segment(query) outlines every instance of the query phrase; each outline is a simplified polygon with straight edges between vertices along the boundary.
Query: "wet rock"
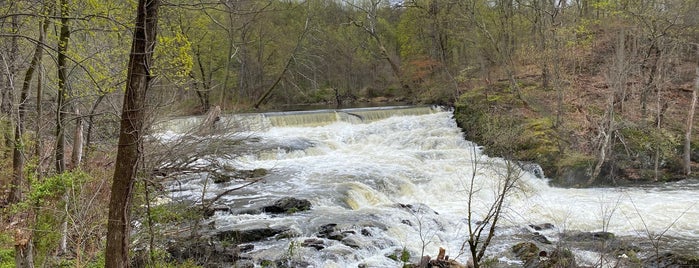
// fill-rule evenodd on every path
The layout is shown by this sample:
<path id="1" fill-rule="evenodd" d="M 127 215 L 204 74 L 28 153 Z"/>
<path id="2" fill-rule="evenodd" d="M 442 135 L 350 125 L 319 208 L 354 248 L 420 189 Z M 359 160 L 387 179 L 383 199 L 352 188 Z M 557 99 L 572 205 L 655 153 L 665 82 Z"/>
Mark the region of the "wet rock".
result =
<path id="1" fill-rule="evenodd" d="M 172 259 L 181 262 L 188 260 L 193 261 L 199 265 L 206 266 L 220 266 L 226 263 L 232 263 L 239 259 L 240 249 L 233 245 L 226 246 L 220 242 L 203 240 L 204 239 L 193 239 L 195 240 L 190 240 L 171 242 L 167 245 L 166 250 Z"/>
<path id="2" fill-rule="evenodd" d="M 347 237 L 341 240 L 342 244 L 343 244 L 352 248 L 360 248 L 361 244 L 361 243 L 358 239 L 351 237 Z"/>
<path id="3" fill-rule="evenodd" d="M 365 228 L 361 230 L 361 234 L 364 236 L 366 236 L 371 237 L 372 235 L 372 234 L 369 229 Z"/>
<path id="4" fill-rule="evenodd" d="M 549 230 L 555 228 L 555 227 L 553 224 L 549 223 L 545 223 L 536 225 L 532 224 L 528 226 L 536 231 L 547 230 Z"/>
<path id="5" fill-rule="evenodd" d="M 285 259 L 281 259 L 274 262 L 277 265 L 273 267 L 282 268 L 289 268 L 308 267 L 313 267 L 309 262 L 305 261 L 295 260 Z M 262 266 L 265 267 L 270 267 L 268 266 Z"/>
<path id="6" fill-rule="evenodd" d="M 614 233 L 601 231 L 602 232 L 578 232 L 570 234 L 564 234 L 564 237 L 568 240 L 575 242 L 590 242 L 607 241 L 612 241 L 615 237 Z"/>
<path id="7" fill-rule="evenodd" d="M 263 207 L 262 211 L 269 213 L 292 213 L 301 211 L 305 211 L 310 209 L 311 205 L 310 201 L 303 199 L 298 199 L 291 197 L 285 197 L 276 201 L 271 205 Z"/>
<path id="8" fill-rule="evenodd" d="M 643 267 L 668 267 L 672 268 L 689 267 L 699 267 L 699 255 L 693 255 L 695 256 L 688 255 L 684 255 L 668 252 L 658 256 L 654 256 L 644 259 L 642 262 Z"/>
<path id="9" fill-rule="evenodd" d="M 225 240 L 232 241 L 238 243 L 245 243 L 263 240 L 274 236 L 281 233 L 290 230 L 287 228 L 256 228 L 258 229 L 237 230 L 233 230 L 223 231 L 216 234 L 216 237 L 220 240 Z"/>
<path id="10" fill-rule="evenodd" d="M 335 240 L 340 241 L 345 238 L 348 234 L 349 233 L 344 232 L 340 232 L 342 231 L 336 229 L 337 224 L 333 223 L 331 223 L 319 227 L 318 237 L 325 238 L 332 240 Z"/>
<path id="11" fill-rule="evenodd" d="M 293 229 L 289 229 L 289 230 L 283 232 L 276 236 L 277 239 L 281 239 L 298 237 L 302 234 L 298 231 Z"/>
<path id="12" fill-rule="evenodd" d="M 545 236 L 538 233 L 534 233 L 532 236 L 532 240 L 533 240 L 540 243 L 545 244 L 552 244 L 549 239 Z"/>
<path id="13" fill-rule="evenodd" d="M 326 237 L 331 240 L 335 240 L 340 241 L 344 239 L 345 237 L 346 236 L 339 232 L 333 232 L 324 237 Z"/>
<path id="14" fill-rule="evenodd" d="M 522 170 L 523 170 L 532 174 L 536 177 L 540 179 L 546 178 L 545 177 L 545 176 L 543 168 L 538 164 L 533 162 L 519 161 L 518 164 Z"/>
<path id="15" fill-rule="evenodd" d="M 265 169 L 260 169 L 260 168 L 252 170 L 237 170 L 232 168 L 228 168 L 224 167 L 224 172 L 215 172 L 209 173 L 212 177 L 214 183 L 225 183 L 229 182 L 233 180 L 246 180 L 250 179 L 263 177 L 267 175 L 268 171 Z"/>
<path id="16" fill-rule="evenodd" d="M 309 247 L 314 248 L 318 250 L 321 250 L 325 248 L 324 240 L 313 238 L 311 239 L 307 239 L 303 241 L 302 246 L 305 247 Z"/>
<path id="17" fill-rule="evenodd" d="M 424 204 L 407 204 L 397 203 L 396 207 L 404 209 L 416 214 L 428 214 L 439 215 L 439 214 L 428 206 Z"/>
<path id="18" fill-rule="evenodd" d="M 245 244 L 243 245 L 238 245 L 237 247 L 238 251 L 243 253 L 248 252 L 254 249 L 254 245 L 250 244 Z"/>
<path id="19" fill-rule="evenodd" d="M 541 249 L 535 244 L 531 242 L 521 242 L 512 247 L 512 250 L 519 259 L 524 262 L 523 267 L 528 268 L 535 268 L 542 267 L 546 268 L 550 267 L 563 268 L 572 267 L 577 267 L 574 256 L 570 250 L 564 248 L 562 249 L 556 249 L 550 254 L 546 251 Z"/>
<path id="20" fill-rule="evenodd" d="M 335 231 L 336 229 L 337 224 L 333 223 L 331 223 L 329 224 L 323 225 L 319 227 L 319 234 L 324 235 L 324 234 L 328 234 Z"/>

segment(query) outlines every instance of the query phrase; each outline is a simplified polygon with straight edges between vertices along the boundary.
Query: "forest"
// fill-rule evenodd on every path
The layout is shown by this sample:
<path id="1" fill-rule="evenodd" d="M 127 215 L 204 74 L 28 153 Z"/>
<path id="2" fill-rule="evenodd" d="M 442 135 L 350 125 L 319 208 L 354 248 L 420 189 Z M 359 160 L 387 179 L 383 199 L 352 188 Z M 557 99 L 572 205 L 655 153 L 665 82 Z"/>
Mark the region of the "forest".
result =
<path id="1" fill-rule="evenodd" d="M 195 216 L 149 207 L 161 187 L 153 167 L 168 160 L 143 150 L 151 126 L 173 117 L 211 114 L 217 110 L 224 114 L 303 109 L 307 107 L 352 107 L 429 104 L 450 107 L 466 138 L 484 146 L 486 153 L 539 164 L 554 185 L 562 187 L 597 187 L 675 181 L 693 177 L 699 155 L 694 121 L 699 83 L 699 2 L 678 0 L 167 0 L 0 0 L 0 205 L 0 267 L 129 267 L 129 255 L 149 267 L 197 267 L 195 263 L 174 263 L 153 241 L 167 241 L 167 234 L 155 232 L 151 226 Z M 112 244 L 106 230 L 121 229 L 121 245 Z M 116 186 L 123 199 L 114 204 Z M 108 212 L 121 207 L 122 216 Z"/>

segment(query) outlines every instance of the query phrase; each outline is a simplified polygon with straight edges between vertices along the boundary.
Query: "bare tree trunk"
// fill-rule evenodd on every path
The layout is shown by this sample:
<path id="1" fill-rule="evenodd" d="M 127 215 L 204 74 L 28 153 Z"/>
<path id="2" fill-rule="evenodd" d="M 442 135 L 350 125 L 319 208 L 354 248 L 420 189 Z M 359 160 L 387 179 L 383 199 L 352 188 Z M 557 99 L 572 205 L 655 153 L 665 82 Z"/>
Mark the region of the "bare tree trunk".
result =
<path id="1" fill-rule="evenodd" d="M 28 240 L 23 240 L 15 245 L 15 267 L 20 268 L 34 268 L 33 251 L 33 243 L 31 239 L 26 239 Z"/>
<path id="2" fill-rule="evenodd" d="M 254 104 L 254 108 L 259 108 L 259 107 L 271 93 L 273 90 L 279 83 L 285 74 L 288 70 L 290 66 L 293 61 L 296 54 L 300 48 L 305 37 L 309 29 L 310 17 L 307 17 L 306 20 L 303 31 L 299 37 L 297 41 L 296 45 L 285 65 L 281 73 L 280 73 L 275 81 L 263 94 Z"/>
<path id="3" fill-rule="evenodd" d="M 12 135 L 12 123 L 14 100 L 14 93 L 15 89 L 14 84 L 14 80 L 16 73 L 16 57 L 19 53 L 18 38 L 14 35 L 10 40 L 10 47 L 7 55 L 0 55 L 4 64 L 5 75 L 2 76 L 5 82 L 4 88 L 0 88 L 2 96 L 0 107 L 0 112 L 4 116 L 6 116 L 6 121 L 0 120 L 3 125 L 3 138 L 7 149 L 12 148 L 14 141 Z M 17 32 L 19 27 L 18 16 L 11 16 L 10 27 L 12 32 Z M 6 157 L 9 156 L 9 151 L 4 151 L 2 157 Z M 16 10 L 16 4 L 11 8 Z"/>
<path id="4" fill-rule="evenodd" d="M 65 121 L 65 116 L 67 113 L 67 106 L 65 100 L 67 96 L 67 55 L 68 43 L 70 36 L 68 4 L 68 0 L 60 0 L 60 11 L 61 15 L 60 24 L 61 24 L 59 36 L 58 54 L 57 58 L 58 78 L 57 108 L 56 127 L 55 167 L 57 173 L 61 173 L 66 170 L 65 157 L 65 135 L 64 131 Z"/>
<path id="5" fill-rule="evenodd" d="M 68 43 L 70 38 L 69 17 L 69 0 L 60 0 L 60 26 L 57 61 L 58 75 L 57 109 L 56 114 L 56 130 L 55 163 L 56 173 L 62 173 L 66 171 L 65 154 L 65 117 L 68 112 L 67 107 L 66 99 L 68 95 L 67 78 L 67 57 Z M 61 231 L 61 238 L 59 242 L 57 255 L 61 256 L 67 253 L 67 215 L 64 214 Z M 67 212 L 68 198 L 68 194 L 65 192 L 62 199 L 65 204 L 65 209 Z"/>
<path id="6" fill-rule="evenodd" d="M 25 161 L 24 154 L 24 145 L 22 137 L 25 129 L 24 127 L 24 123 L 26 116 L 27 104 L 29 97 L 29 91 L 31 83 L 31 80 L 41 60 L 43 50 L 42 49 L 41 36 L 40 38 L 40 43 L 36 44 L 34 54 L 25 75 L 20 93 L 20 98 L 17 113 L 17 120 L 15 124 L 13 158 L 13 180 L 11 184 L 11 190 L 8 202 L 12 204 L 16 203 L 22 200 L 22 191 L 24 183 L 24 165 Z M 40 28 L 40 35 L 43 35 L 47 28 L 48 23 L 44 20 Z"/>
<path id="7" fill-rule="evenodd" d="M 696 73 L 694 89 L 692 92 L 692 96 L 690 108 L 688 114 L 686 125 L 685 139 L 683 156 L 684 172 L 685 175 L 691 175 L 691 136 L 693 129 L 693 120 L 697 102 L 697 96 L 699 89 L 699 61 L 696 69 Z"/>
<path id="8" fill-rule="evenodd" d="M 84 157 L 86 160 L 90 157 L 91 149 L 92 136 L 94 121 L 95 111 L 96 113 L 97 108 L 104 98 L 106 93 L 102 94 L 97 98 L 93 104 L 88 116 L 87 128 L 84 148 L 86 148 L 86 149 Z"/>
<path id="9" fill-rule="evenodd" d="M 136 22 L 130 56 L 126 90 L 123 104 L 117 156 L 110 198 L 105 267 L 110 268 L 118 268 L 129 267 L 129 244 L 130 210 L 132 198 L 132 192 L 137 170 L 137 165 L 142 153 L 140 150 L 142 141 L 142 134 L 145 116 L 145 104 L 147 92 L 150 86 L 151 76 L 150 69 L 152 62 L 152 57 L 156 41 L 159 0 L 139 0 Z"/>
<path id="10" fill-rule="evenodd" d="M 80 165 L 82 160 L 83 152 L 83 121 L 82 117 L 78 108 L 76 107 L 74 110 L 76 117 L 75 129 L 73 141 L 73 148 L 71 157 L 72 169 L 77 169 Z"/>

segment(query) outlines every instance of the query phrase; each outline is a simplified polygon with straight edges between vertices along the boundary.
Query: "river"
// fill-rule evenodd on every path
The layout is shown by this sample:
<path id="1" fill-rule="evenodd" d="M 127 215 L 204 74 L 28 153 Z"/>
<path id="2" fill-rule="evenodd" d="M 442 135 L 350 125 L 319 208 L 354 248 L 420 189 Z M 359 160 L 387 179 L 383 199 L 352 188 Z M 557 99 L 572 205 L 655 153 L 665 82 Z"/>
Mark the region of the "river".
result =
<path id="1" fill-rule="evenodd" d="M 258 242 L 248 256 L 257 260 L 286 258 L 318 267 L 400 267 L 400 263 L 386 256 L 405 250 L 410 253 L 411 261 L 416 262 L 421 254 L 436 255 L 440 247 L 445 248 L 448 255 L 463 263 L 469 259 L 462 246 L 467 237 L 467 224 L 476 224 L 493 202 L 499 181 L 506 172 L 504 159 L 483 155 L 478 145 L 465 140 L 450 111 L 429 107 L 396 107 L 377 109 L 328 110 L 290 113 L 275 113 L 225 117 L 221 122 L 249 122 L 229 136 L 253 138 L 260 149 L 237 155 L 233 158 L 216 160 L 239 169 L 269 169 L 263 183 L 257 183 L 222 198 L 221 202 L 235 211 L 267 204 L 281 197 L 291 196 L 311 200 L 312 210 L 287 215 L 218 213 L 211 218 L 213 226 L 221 229 L 283 226 L 294 231 L 296 237 Z M 607 231 L 639 242 L 660 236 L 678 238 L 660 241 L 660 248 L 676 248 L 678 243 L 691 252 L 699 254 L 696 243 L 699 239 L 699 181 L 685 181 L 645 187 L 570 189 L 550 187 L 546 180 L 524 171 L 520 177 L 515 191 L 508 195 L 494 241 L 487 254 L 502 266 L 519 265 L 508 249 L 533 229 L 526 226 L 547 223 L 553 224 L 553 229 L 541 232 L 556 244 L 560 238 L 558 234 L 570 231 Z M 206 184 L 206 195 L 210 197 L 239 184 L 234 183 L 214 184 L 204 179 L 181 180 L 169 197 L 174 200 L 189 199 L 198 200 Z M 351 243 L 317 237 L 321 226 L 337 223 L 336 228 L 352 235 Z M 197 124 L 195 119 L 180 119 L 160 128 L 162 139 L 178 135 L 175 130 Z M 600 254 L 584 249 L 573 250 L 579 263 L 594 265 Z M 472 208 L 474 217 L 471 222 L 466 220 L 471 175 L 476 163 Z M 302 246 L 309 239 L 323 240 L 323 250 Z"/>

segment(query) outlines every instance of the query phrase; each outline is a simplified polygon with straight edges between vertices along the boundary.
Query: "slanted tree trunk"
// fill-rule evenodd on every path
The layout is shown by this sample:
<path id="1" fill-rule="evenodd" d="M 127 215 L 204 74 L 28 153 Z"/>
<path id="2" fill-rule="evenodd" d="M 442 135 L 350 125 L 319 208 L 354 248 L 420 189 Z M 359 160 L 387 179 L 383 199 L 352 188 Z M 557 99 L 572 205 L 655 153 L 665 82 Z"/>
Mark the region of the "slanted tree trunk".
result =
<path id="1" fill-rule="evenodd" d="M 159 0 L 139 0 L 137 11 L 136 25 L 134 30 L 127 79 L 127 85 L 123 103 L 117 156 L 110 197 L 105 267 L 110 268 L 118 268 L 129 267 L 129 244 L 130 210 L 132 198 L 132 192 L 137 170 L 137 165 L 142 153 L 140 149 L 145 113 L 146 94 L 150 86 L 151 76 L 150 69 L 152 62 L 152 57 L 156 41 Z"/>
<path id="2" fill-rule="evenodd" d="M 253 107 L 257 109 L 270 95 L 274 89 L 279 83 L 282 79 L 288 70 L 296 55 L 296 54 L 301 47 L 303 41 L 305 37 L 308 32 L 309 28 L 310 17 L 307 17 L 306 20 L 303 31 L 298 39 L 295 47 L 288 59 L 281 73 L 277 77 L 275 81 L 263 94 L 255 103 Z"/>

